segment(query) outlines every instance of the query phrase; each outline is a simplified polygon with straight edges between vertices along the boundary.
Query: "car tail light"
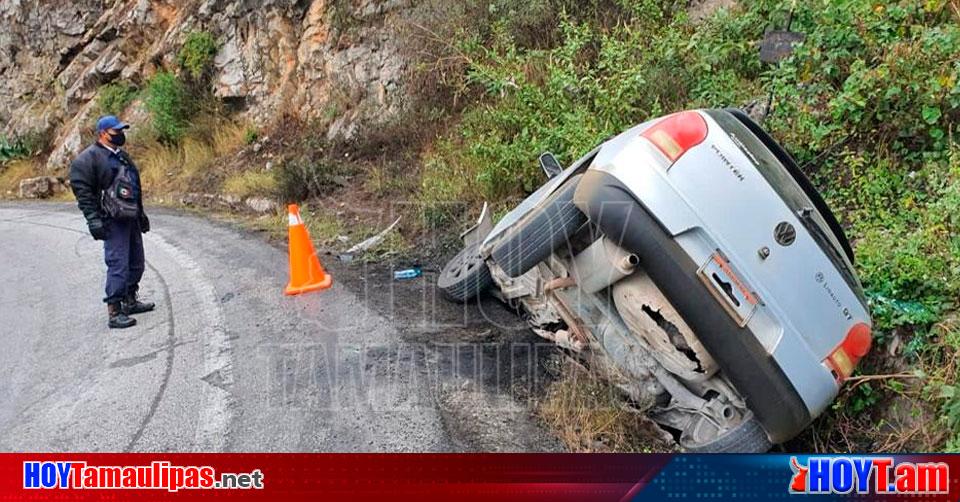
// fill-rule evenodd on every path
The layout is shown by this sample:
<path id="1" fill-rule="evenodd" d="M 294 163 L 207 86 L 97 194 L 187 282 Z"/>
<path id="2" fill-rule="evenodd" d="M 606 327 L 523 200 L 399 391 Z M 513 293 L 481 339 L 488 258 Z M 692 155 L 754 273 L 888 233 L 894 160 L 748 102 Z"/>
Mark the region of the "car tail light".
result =
<path id="1" fill-rule="evenodd" d="M 673 163 L 687 151 L 700 143 L 707 137 L 707 124 L 701 115 L 694 111 L 686 111 L 667 116 L 640 134 L 650 141 Z"/>
<path id="2" fill-rule="evenodd" d="M 864 323 L 858 323 L 851 328 L 843 341 L 828 357 L 825 361 L 833 370 L 838 381 L 842 381 L 850 376 L 859 362 L 869 351 L 872 340 L 870 327 Z"/>

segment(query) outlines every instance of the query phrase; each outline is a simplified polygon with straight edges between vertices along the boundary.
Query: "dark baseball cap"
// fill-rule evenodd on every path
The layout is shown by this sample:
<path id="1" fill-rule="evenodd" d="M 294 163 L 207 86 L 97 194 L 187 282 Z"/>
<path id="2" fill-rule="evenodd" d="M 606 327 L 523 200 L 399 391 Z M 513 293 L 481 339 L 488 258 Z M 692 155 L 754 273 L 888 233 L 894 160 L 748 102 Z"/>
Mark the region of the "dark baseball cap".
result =
<path id="1" fill-rule="evenodd" d="M 119 130 L 120 129 L 128 129 L 130 125 L 121 121 L 116 116 L 110 115 L 99 117 L 97 123 L 96 130 L 98 133 L 109 129 Z"/>

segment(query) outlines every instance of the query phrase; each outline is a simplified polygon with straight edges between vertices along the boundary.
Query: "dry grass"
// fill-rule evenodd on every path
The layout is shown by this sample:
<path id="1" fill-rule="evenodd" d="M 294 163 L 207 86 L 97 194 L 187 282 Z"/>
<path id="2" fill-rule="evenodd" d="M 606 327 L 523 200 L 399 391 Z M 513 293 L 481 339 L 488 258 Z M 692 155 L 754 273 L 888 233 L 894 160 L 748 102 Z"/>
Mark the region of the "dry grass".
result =
<path id="1" fill-rule="evenodd" d="M 639 414 L 626 410 L 624 397 L 618 389 L 573 363 L 567 363 L 560 379 L 551 384 L 543 401 L 537 411 L 541 418 L 572 452 L 649 452 L 664 451 L 664 446 L 651 432 L 651 423 Z"/>
<path id="2" fill-rule="evenodd" d="M 212 129 L 211 138 L 210 142 L 216 156 L 225 156 L 233 153 L 247 144 L 247 132 L 250 126 L 245 124 L 230 122 L 216 124 Z"/>
<path id="3" fill-rule="evenodd" d="M 197 118 L 191 128 L 192 133 L 179 144 L 165 144 L 148 137 L 139 138 L 141 142 L 130 147 L 132 155 L 140 168 L 145 193 L 153 195 L 173 192 L 192 191 L 200 191 L 192 183 L 203 171 L 212 167 L 218 159 L 235 152 L 244 145 L 245 126 L 231 122 L 222 122 L 210 117 Z"/>
<path id="4" fill-rule="evenodd" d="M 140 169 L 142 182 L 146 194 L 168 193 L 177 190 L 182 190 L 191 175 L 202 167 L 211 163 L 214 158 L 213 149 L 209 145 L 193 140 L 187 140 L 181 145 L 169 145 L 154 141 L 131 148 L 132 154 Z"/>
<path id="5" fill-rule="evenodd" d="M 268 196 L 276 193 L 277 187 L 276 180 L 272 173 L 264 171 L 245 171 L 240 173 L 230 176 L 224 182 L 222 189 L 224 193 L 243 198 L 255 195 Z"/>
<path id="6" fill-rule="evenodd" d="M 41 172 L 40 167 L 34 159 L 18 159 L 7 163 L 6 165 L 0 166 L 0 197 L 17 197 L 19 189 L 19 184 L 20 180 L 31 177 L 39 176 Z"/>

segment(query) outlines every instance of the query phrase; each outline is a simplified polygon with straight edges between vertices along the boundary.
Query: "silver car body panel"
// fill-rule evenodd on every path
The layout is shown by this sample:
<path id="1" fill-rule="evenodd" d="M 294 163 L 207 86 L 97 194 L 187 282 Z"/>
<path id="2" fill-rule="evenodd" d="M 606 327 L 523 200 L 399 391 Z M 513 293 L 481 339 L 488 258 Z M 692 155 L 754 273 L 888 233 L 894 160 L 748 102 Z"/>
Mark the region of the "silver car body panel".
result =
<path id="1" fill-rule="evenodd" d="M 703 142 L 689 150 L 671 166 L 665 156 L 640 134 L 649 123 L 628 130 L 602 145 L 590 168 L 607 172 L 620 180 L 673 237 L 696 264 L 707 265 L 718 249 L 740 278 L 759 298 L 759 304 L 744 322 L 793 383 L 813 416 L 819 415 L 835 396 L 839 386 L 830 371 L 822 362 L 843 340 L 851 327 L 858 323 L 870 323 L 869 314 L 839 272 L 796 215 L 766 180 L 750 156 L 707 113 L 699 112 L 708 125 L 708 135 Z M 780 222 L 789 222 L 796 230 L 795 242 L 787 246 L 779 245 L 774 237 L 774 229 Z M 758 251 L 768 247 L 770 255 L 764 260 Z"/>

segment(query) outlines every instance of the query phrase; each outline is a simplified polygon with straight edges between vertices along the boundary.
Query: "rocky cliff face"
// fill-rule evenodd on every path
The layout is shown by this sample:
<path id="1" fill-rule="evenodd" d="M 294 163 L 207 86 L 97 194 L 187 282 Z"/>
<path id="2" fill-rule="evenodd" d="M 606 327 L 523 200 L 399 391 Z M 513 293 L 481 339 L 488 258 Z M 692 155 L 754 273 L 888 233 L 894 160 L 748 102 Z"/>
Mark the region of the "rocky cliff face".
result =
<path id="1" fill-rule="evenodd" d="M 90 128 L 97 114 L 96 97 L 100 86 L 119 79 L 141 84 L 162 66 L 170 67 L 184 38 L 193 30 L 210 31 L 220 41 L 212 84 L 214 93 L 257 125 L 267 125 L 285 114 L 306 120 L 335 116 L 327 135 L 350 137 L 360 124 L 387 121 L 404 108 L 403 85 L 406 65 L 401 57 L 400 44 L 389 26 L 412 10 L 407 0 L 75 0 L 0 0 L 0 133 L 13 138 L 33 131 L 54 139 L 47 168 L 61 169 L 91 136 Z"/>

